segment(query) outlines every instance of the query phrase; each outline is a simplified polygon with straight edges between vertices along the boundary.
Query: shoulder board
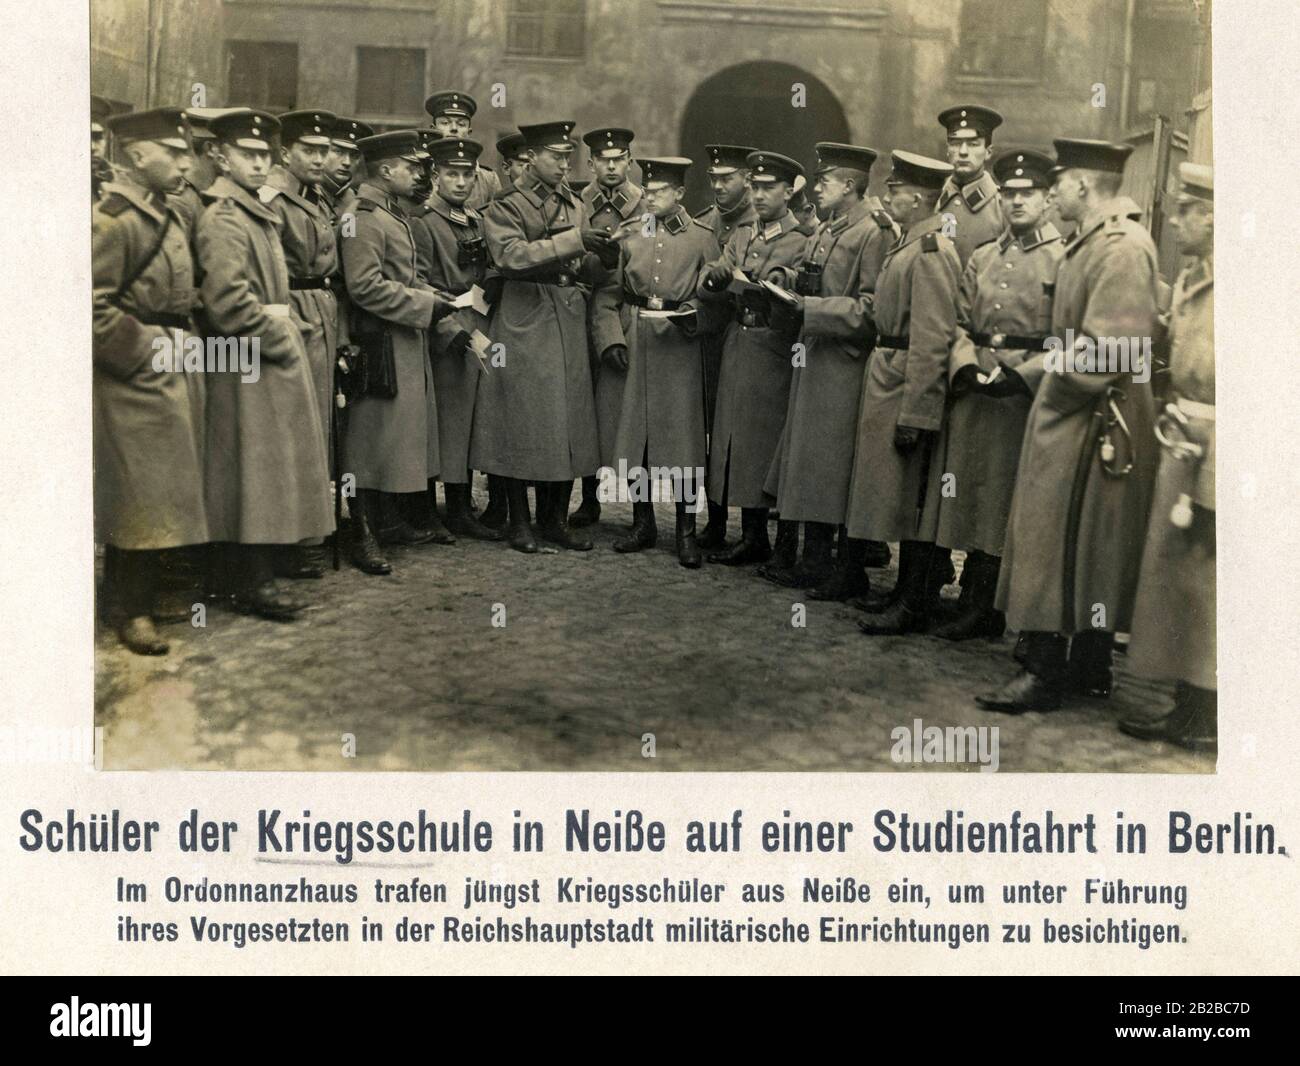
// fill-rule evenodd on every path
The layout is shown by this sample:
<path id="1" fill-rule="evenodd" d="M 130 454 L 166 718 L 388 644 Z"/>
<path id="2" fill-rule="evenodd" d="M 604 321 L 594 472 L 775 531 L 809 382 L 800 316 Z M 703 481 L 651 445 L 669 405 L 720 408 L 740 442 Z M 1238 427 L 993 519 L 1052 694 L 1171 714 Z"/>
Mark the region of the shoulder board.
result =
<path id="1" fill-rule="evenodd" d="M 881 229 L 888 230 L 892 229 L 893 225 L 893 219 L 884 209 L 871 211 L 871 216 L 875 222 Z"/>
<path id="2" fill-rule="evenodd" d="M 709 205 L 702 210 L 696 213 L 692 217 L 695 219 L 700 219 L 709 214 L 714 209 L 714 205 Z"/>
<path id="3" fill-rule="evenodd" d="M 125 197 L 117 193 L 112 193 L 96 205 L 100 211 L 112 217 L 118 217 L 132 206 L 130 201 Z"/>
<path id="4" fill-rule="evenodd" d="M 1108 234 L 1117 235 L 1129 232 L 1129 219 L 1123 215 L 1115 215 L 1107 218 L 1105 222 L 1104 231 Z"/>
<path id="5" fill-rule="evenodd" d="M 700 215 L 692 216 L 692 224 L 693 224 L 708 232 L 712 235 L 713 231 L 711 225 L 704 221 L 702 221 Z"/>
<path id="6" fill-rule="evenodd" d="M 972 252 L 985 247 L 991 244 L 998 244 L 1000 239 L 999 237 L 993 237 L 976 245 Z"/>
<path id="7" fill-rule="evenodd" d="M 481 220 L 482 216 L 479 210 L 466 206 L 462 208 L 463 213 L 471 220 Z"/>
<path id="8" fill-rule="evenodd" d="M 268 183 L 263 183 L 259 188 L 257 192 L 258 198 L 264 203 L 269 203 L 277 196 L 281 193 L 281 189 Z"/>
<path id="9" fill-rule="evenodd" d="M 358 212 L 367 212 L 374 211 L 379 205 L 373 201 L 366 198 L 358 198 L 353 209 Z"/>
<path id="10" fill-rule="evenodd" d="M 933 232 L 924 235 L 921 239 L 921 247 L 924 252 L 936 252 L 940 249 L 939 235 Z"/>

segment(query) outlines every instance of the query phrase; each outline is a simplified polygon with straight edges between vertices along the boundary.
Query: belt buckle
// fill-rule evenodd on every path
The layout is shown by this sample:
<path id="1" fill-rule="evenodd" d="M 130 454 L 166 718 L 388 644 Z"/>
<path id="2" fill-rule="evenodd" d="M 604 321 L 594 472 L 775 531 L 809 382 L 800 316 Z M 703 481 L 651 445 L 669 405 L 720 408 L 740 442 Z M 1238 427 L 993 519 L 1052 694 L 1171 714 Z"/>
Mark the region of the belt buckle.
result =
<path id="1" fill-rule="evenodd" d="M 1006 339 L 1006 335 L 1002 333 L 996 333 L 990 336 L 990 340 L 989 347 L 995 349 L 1002 348 Z"/>
<path id="2" fill-rule="evenodd" d="M 573 276 L 566 272 L 562 272 L 557 275 L 556 284 L 560 286 L 570 286 L 573 282 Z"/>
<path id="3" fill-rule="evenodd" d="M 647 309 L 656 311 L 663 310 L 664 306 L 664 299 L 653 295 L 652 297 L 647 298 L 646 305 Z"/>

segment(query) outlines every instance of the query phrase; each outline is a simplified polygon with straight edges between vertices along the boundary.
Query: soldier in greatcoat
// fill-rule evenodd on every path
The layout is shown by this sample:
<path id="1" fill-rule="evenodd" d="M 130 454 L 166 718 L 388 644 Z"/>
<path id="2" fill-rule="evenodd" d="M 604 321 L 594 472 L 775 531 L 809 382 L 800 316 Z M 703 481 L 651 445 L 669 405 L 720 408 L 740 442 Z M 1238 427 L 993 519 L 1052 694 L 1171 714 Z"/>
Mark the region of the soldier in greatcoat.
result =
<path id="1" fill-rule="evenodd" d="M 620 258 L 614 285 L 598 290 L 593 299 L 592 342 L 603 358 L 625 368 L 625 386 L 611 467 L 644 472 L 652 469 L 673 480 L 677 515 L 676 548 L 681 565 L 695 569 L 702 562 L 694 528 L 706 460 L 703 369 L 698 339 L 697 286 L 702 268 L 717 256 L 716 243 L 710 228 L 691 218 L 682 205 L 688 158 L 670 157 L 638 159 L 643 178 L 646 208 L 653 216 L 653 223 L 634 221 L 619 236 Z M 632 552 L 655 546 L 657 531 L 647 476 L 632 484 L 634 521 L 631 532 L 614 543 L 615 551 Z"/>
<path id="2" fill-rule="evenodd" d="M 888 211 L 901 227 L 901 238 L 887 254 L 876 282 L 874 319 L 877 335 L 862 394 L 846 524 L 849 538 L 900 543 L 898 597 L 874 618 L 858 623 L 868 635 L 905 633 L 924 627 L 937 593 L 931 578 L 935 545 L 923 539 L 920 518 L 932 450 L 945 413 L 947 361 L 955 333 L 960 263 L 955 247 L 943 233 L 943 218 L 935 211 L 939 191 L 952 170 L 948 164 L 908 152 L 894 150 L 886 200 Z"/>
<path id="3" fill-rule="evenodd" d="M 337 268 L 337 247 L 329 209 L 321 191 L 336 115 L 314 108 L 279 115 L 281 164 L 272 169 L 257 195 L 278 218 L 280 238 L 289 275 L 290 301 L 301 331 L 316 395 L 326 455 L 330 455 L 333 405 L 335 352 L 338 342 L 338 304 L 332 289 Z M 324 556 L 315 545 L 277 554 L 276 571 L 279 577 L 320 578 L 324 573 Z"/>
<path id="4" fill-rule="evenodd" d="M 764 280 L 791 290 L 808 241 L 788 208 L 795 177 L 803 172 L 800 163 L 776 153 L 758 150 L 747 157 L 757 221 L 733 232 L 721 257 L 705 268 L 697 292 L 702 301 L 729 307 L 733 316 L 726 328 L 707 482 L 708 498 L 719 506 L 738 505 L 742 508 L 742 540 L 733 547 L 708 555 L 709 561 L 732 565 L 765 562 L 773 552 L 767 531 L 768 506 L 763 487 L 784 427 L 796 336 L 790 328 L 775 328 L 770 315 L 771 298 L 760 285 Z"/>
<path id="5" fill-rule="evenodd" d="M 747 158 L 755 150 L 750 146 L 707 144 L 709 178 L 715 201 L 694 217 L 711 229 L 721 253 L 735 230 L 758 219 L 753 207 Z M 712 447 L 711 433 L 717 405 L 718 382 L 725 332 L 721 329 L 703 332 L 701 343 L 704 365 L 705 394 L 706 442 Z M 726 548 L 727 508 L 709 498 L 707 523 L 704 531 L 696 538 L 703 552 Z"/>
<path id="6" fill-rule="evenodd" d="M 206 502 L 211 539 L 223 546 L 223 573 L 237 609 L 281 621 L 292 621 L 306 604 L 278 590 L 273 579 L 273 549 L 328 535 L 333 529 L 324 433 L 308 356 L 290 302 L 289 276 L 279 235 L 279 219 L 256 195 L 271 168 L 271 143 L 280 127 L 273 115 L 246 109 L 212 119 L 222 174 L 204 194 L 210 202 L 196 226 L 195 245 L 205 322 L 209 336 L 259 346 L 255 380 L 230 372 L 209 374 L 206 383 Z"/>
<path id="7" fill-rule="evenodd" d="M 94 484 L 95 540 L 105 546 L 102 614 L 114 626 L 122 643 L 136 654 L 164 654 L 170 648 L 153 625 L 162 550 L 208 541 L 201 456 L 202 423 L 191 400 L 191 375 L 176 358 L 158 365 L 159 343 L 174 350 L 196 336 L 191 315 L 197 298 L 188 235 L 182 223 L 169 209 L 166 197 L 177 189 L 190 161 L 181 111 L 172 107 L 107 119 L 128 164 L 103 186 L 92 216 L 92 320 Z"/>
<path id="8" fill-rule="evenodd" d="M 358 145 L 361 140 L 374 134 L 373 127 L 356 119 L 339 116 L 333 126 L 330 149 L 325 168 L 325 178 L 320 187 L 325 202 L 329 209 L 333 222 L 337 226 L 345 215 L 355 211 L 357 194 L 356 189 L 364 169 L 363 158 Z M 340 329 L 346 328 L 346 316 L 340 307 Z"/>
<path id="9" fill-rule="evenodd" d="M 998 238 L 1004 229 L 1005 219 L 996 181 L 987 168 L 992 149 L 993 131 L 1004 122 L 1002 116 L 993 109 L 976 105 L 958 105 L 941 112 L 937 119 L 947 132 L 947 158 L 953 169 L 940 194 L 937 209 L 946 224 L 945 233 L 953 238 L 963 269 L 976 248 Z"/>
<path id="10" fill-rule="evenodd" d="M 364 572 L 382 574 L 391 569 L 379 549 L 379 543 L 418 545 L 448 537 L 432 525 L 414 525 L 401 514 L 395 497 L 409 495 L 427 499 L 428 484 L 440 471 L 435 387 L 426 348 L 428 329 L 452 310 L 450 301 L 418 277 L 415 240 L 399 197 L 411 197 L 424 164 L 416 130 L 397 130 L 363 139 L 358 143 L 366 161 L 368 178 L 359 189 L 354 233 L 339 232 L 339 247 L 351 311 L 350 338 L 364 350 L 369 384 L 366 394 L 351 403 L 344 438 L 343 469 L 355 477 L 353 561 Z"/>
<path id="11" fill-rule="evenodd" d="M 1043 374 L 1045 345 L 1051 318 L 1051 292 L 1064 247 L 1057 230 L 1045 220 L 1054 159 L 1043 153 L 1025 149 L 1005 152 L 993 166 L 1009 228 L 996 240 L 980 246 L 971 255 L 963 275 L 958 314 L 959 329 L 949 363 L 951 404 L 931 464 L 923 526 L 941 548 L 966 550 L 958 614 L 932 630 L 933 635 L 952 640 L 1001 636 L 1006 619 L 993 607 L 1001 557 L 1026 422 L 1034 391 Z"/>
<path id="12" fill-rule="evenodd" d="M 1163 444 L 1134 611 L 1129 661 L 1136 673 L 1177 683 L 1173 709 L 1156 719 L 1123 718 L 1119 728 L 1133 737 L 1167 741 L 1192 750 L 1214 752 L 1217 746 L 1215 466 L 1215 389 L 1213 291 L 1213 169 L 1205 164 L 1180 164 L 1180 190 L 1173 220 L 1180 234 L 1181 251 L 1193 259 L 1174 285 L 1169 332 L 1172 397 L 1158 425 Z"/>
<path id="13" fill-rule="evenodd" d="M 474 332 L 487 336 L 488 317 L 472 307 L 463 307 L 437 322 L 429 336 L 438 415 L 439 444 L 448 526 L 453 533 L 485 540 L 501 540 L 501 530 L 483 525 L 471 510 L 469 451 L 475 402 L 483 367 L 470 342 Z M 466 202 L 473 188 L 482 146 L 473 140 L 447 136 L 426 145 L 434 170 L 434 187 L 413 227 L 427 234 L 432 252 L 428 283 L 455 298 L 484 285 L 490 267 L 482 214 Z"/>
<path id="14" fill-rule="evenodd" d="M 624 227 L 634 227 L 646 212 L 641 188 L 629 178 L 631 165 L 630 146 L 635 134 L 628 128 L 602 127 L 586 133 L 582 139 L 588 150 L 588 163 L 595 180 L 582 186 L 579 196 L 588 225 L 613 237 Z M 600 351 L 591 351 L 600 459 L 601 466 L 613 466 L 615 441 L 626 378 L 626 368 L 618 362 L 602 360 Z M 573 527 L 590 526 L 599 520 L 600 508 L 597 477 L 593 475 L 582 478 L 582 501 L 569 520 Z"/>
<path id="15" fill-rule="evenodd" d="M 1010 627 L 1021 632 L 1023 670 L 1000 690 L 977 698 L 985 709 L 1012 714 L 1059 707 L 1063 694 L 1105 697 L 1111 693 L 1112 633 L 1129 630 L 1158 451 L 1154 441 L 1150 351 L 1158 328 L 1157 259 L 1151 236 L 1134 217 L 1135 204 L 1117 195 L 1131 145 L 1058 138 L 1054 199 L 1063 219 L 1079 223 L 1075 237 L 1066 245 L 1055 283 L 1050 344 L 1023 443 L 996 600 Z"/>
<path id="16" fill-rule="evenodd" d="M 425 109 L 432 118 L 433 127 L 441 136 L 464 140 L 471 138 L 473 133 L 472 121 L 478 107 L 475 98 L 460 90 L 443 90 L 434 93 L 425 101 Z M 476 163 L 471 187 L 465 206 L 479 211 L 502 193 L 502 184 L 498 176 L 492 169 Z"/>
<path id="17" fill-rule="evenodd" d="M 537 522 L 542 538 L 570 550 L 591 550 L 592 541 L 568 528 L 568 506 L 574 479 L 595 473 L 600 464 L 588 346 L 588 297 L 584 282 L 597 283 L 608 273 L 595 258 L 598 252 L 612 261 L 618 249 L 607 233 L 586 226 L 582 206 L 564 183 L 573 149 L 572 120 L 521 126 L 528 147 L 529 165 L 526 176 L 484 211 L 485 233 L 490 258 L 503 280 L 499 302 L 493 305 L 491 338 L 501 355 L 489 360 L 489 372 L 478 382 L 470 457 L 472 468 L 508 478 L 511 547 L 529 554 L 539 549 L 528 520 L 525 491 L 527 481 L 537 482 Z"/>
<path id="18" fill-rule="evenodd" d="M 838 568 L 832 569 L 832 545 L 837 528 L 845 522 L 863 378 L 873 342 L 873 301 L 877 277 L 886 253 L 896 237 L 896 225 L 876 199 L 867 196 L 870 169 L 878 154 L 871 148 L 824 142 L 817 144 L 818 161 L 812 193 L 824 218 L 809 241 L 795 283 L 796 305 L 787 312 L 797 320 L 804 357 L 793 370 L 787 414 L 778 455 L 769 474 L 767 491 L 776 499 L 782 522 L 804 523 L 804 555 L 799 567 L 794 566 L 793 552 L 760 568 L 758 573 L 781 585 L 812 588 L 813 599 L 843 599 L 866 591 L 866 542 L 848 539 L 842 545 Z"/>

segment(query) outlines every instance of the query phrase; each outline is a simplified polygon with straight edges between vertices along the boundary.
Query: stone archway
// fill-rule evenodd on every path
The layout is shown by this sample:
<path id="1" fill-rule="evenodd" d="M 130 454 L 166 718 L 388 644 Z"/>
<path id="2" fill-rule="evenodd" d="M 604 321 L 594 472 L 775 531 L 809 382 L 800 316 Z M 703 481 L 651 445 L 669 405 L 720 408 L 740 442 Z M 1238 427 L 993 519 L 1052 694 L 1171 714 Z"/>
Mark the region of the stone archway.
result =
<path id="1" fill-rule="evenodd" d="M 693 212 L 704 208 L 711 200 L 704 164 L 706 143 L 750 144 L 787 155 L 810 167 L 815 159 L 814 144 L 819 141 L 847 142 L 850 128 L 838 99 L 825 83 L 800 67 L 776 61 L 752 61 L 731 66 L 701 82 L 690 98 L 683 115 L 680 133 L 681 152 L 698 163 L 688 172 L 687 203 Z M 792 102 L 796 83 L 805 87 L 804 106 L 795 108 Z"/>

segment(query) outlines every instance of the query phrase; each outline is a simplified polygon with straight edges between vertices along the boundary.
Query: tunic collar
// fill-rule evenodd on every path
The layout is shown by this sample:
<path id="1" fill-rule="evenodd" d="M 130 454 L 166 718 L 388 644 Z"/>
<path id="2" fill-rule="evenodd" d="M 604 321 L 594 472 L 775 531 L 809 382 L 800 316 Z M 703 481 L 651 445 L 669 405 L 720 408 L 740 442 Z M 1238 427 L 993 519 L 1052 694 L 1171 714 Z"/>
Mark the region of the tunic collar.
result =
<path id="1" fill-rule="evenodd" d="M 165 203 L 160 204 L 153 200 L 148 190 L 130 177 L 126 171 L 116 175 L 120 180 L 105 183 L 101 188 L 105 198 L 110 194 L 116 193 L 128 201 L 138 209 L 156 222 L 162 224 L 170 207 Z"/>
<path id="2" fill-rule="evenodd" d="M 670 234 L 677 235 L 684 231 L 691 222 L 688 213 L 679 205 L 675 212 L 659 222 Z"/>
<path id="3" fill-rule="evenodd" d="M 1013 242 L 1017 243 L 1022 251 L 1028 251 L 1042 244 L 1060 239 L 1060 234 L 1052 223 L 1048 222 L 1025 234 L 1017 235 L 1008 227 L 999 239 L 999 248 L 1004 254 Z"/>
<path id="4" fill-rule="evenodd" d="M 554 187 L 549 187 L 534 174 L 529 173 L 525 175 L 514 188 L 528 196 L 539 207 L 549 198 L 553 196 L 572 207 L 577 207 L 577 202 L 571 189 L 562 182 Z"/>
<path id="5" fill-rule="evenodd" d="M 630 182 L 626 181 L 610 195 L 606 195 L 603 189 L 594 182 L 582 190 L 581 199 L 593 214 L 609 207 L 625 219 L 634 211 L 639 200 L 635 187 Z"/>
<path id="6" fill-rule="evenodd" d="M 1075 234 L 1066 247 L 1065 252 L 1069 255 L 1111 219 L 1127 218 L 1138 222 L 1142 216 L 1142 209 L 1128 196 L 1119 196 L 1098 204 L 1081 220 Z"/>
<path id="7" fill-rule="evenodd" d="M 204 194 L 205 198 L 209 200 L 228 199 L 236 203 L 251 215 L 277 226 L 280 220 L 276 214 L 267 208 L 251 193 L 223 174 L 217 178 Z"/>
<path id="8" fill-rule="evenodd" d="M 426 202 L 426 208 L 457 225 L 468 226 L 482 217 L 478 211 L 465 205 L 453 205 L 442 197 L 436 189 Z"/>
<path id="9" fill-rule="evenodd" d="M 959 185 L 953 177 L 947 178 L 940 196 L 939 206 L 943 207 L 955 197 L 960 196 L 971 213 L 977 213 L 998 194 L 998 186 L 987 171 L 983 171 L 978 177 L 964 185 Z"/>
<path id="10" fill-rule="evenodd" d="M 850 210 L 843 214 L 835 216 L 825 224 L 830 234 L 838 235 L 851 226 L 863 220 L 868 214 L 868 204 L 864 201 L 860 200 L 853 205 Z"/>
<path id="11" fill-rule="evenodd" d="M 757 218 L 753 223 L 753 234 L 755 238 L 760 238 L 765 241 L 772 241 L 793 230 L 799 225 L 798 220 L 791 212 L 788 211 L 778 219 L 767 222 Z"/>
<path id="12" fill-rule="evenodd" d="M 378 206 L 383 208 L 400 219 L 405 220 L 406 215 L 399 201 L 380 187 L 369 182 L 362 182 L 357 192 L 358 198 L 372 202 Z"/>

